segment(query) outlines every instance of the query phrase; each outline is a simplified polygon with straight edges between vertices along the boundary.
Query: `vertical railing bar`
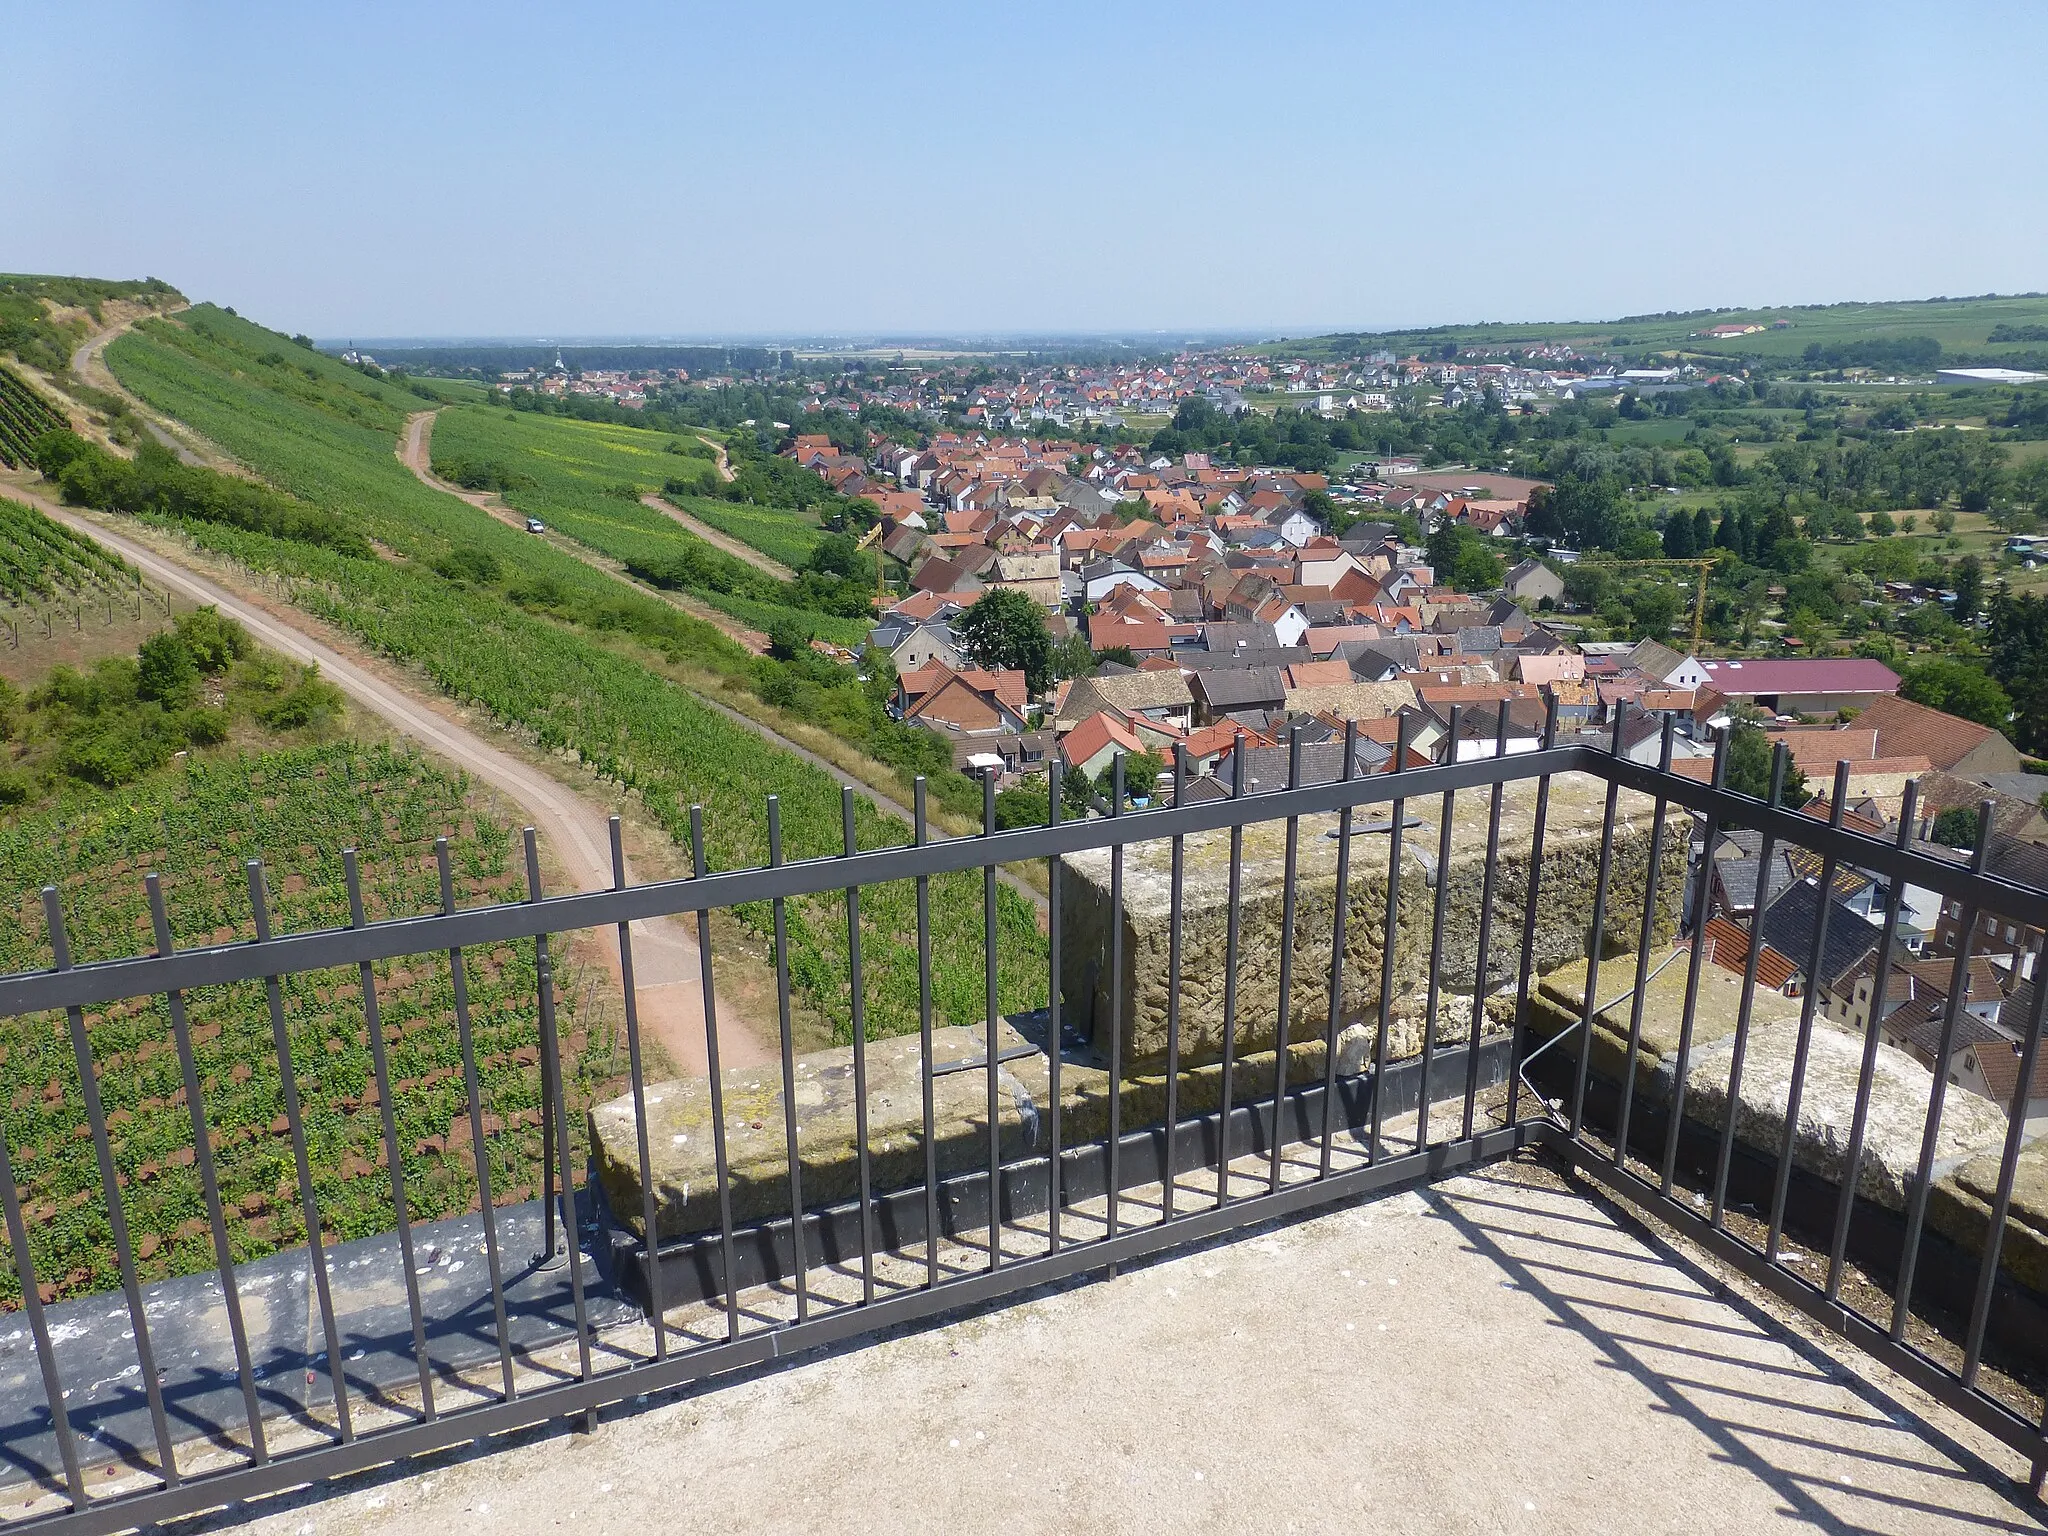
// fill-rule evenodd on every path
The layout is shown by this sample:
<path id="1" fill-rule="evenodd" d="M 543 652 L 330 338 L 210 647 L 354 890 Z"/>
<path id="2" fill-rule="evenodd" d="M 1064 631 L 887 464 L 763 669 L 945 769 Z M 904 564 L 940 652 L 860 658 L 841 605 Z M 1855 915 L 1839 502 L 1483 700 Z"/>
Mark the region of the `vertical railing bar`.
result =
<path id="1" fill-rule="evenodd" d="M 1106 1155 L 1106 1237 L 1113 1238 L 1118 1234 L 1120 1210 L 1120 1159 L 1122 1132 L 1122 1039 L 1123 881 L 1124 847 L 1120 841 L 1111 848 L 1108 986 L 1109 1011 L 1108 1124 Z M 1110 817 L 1122 817 L 1125 795 L 1125 755 L 1120 751 L 1113 756 Z"/>
<path id="2" fill-rule="evenodd" d="M 386 1152 L 394 1219 L 412 1332 L 423 1419 L 435 1419 L 432 1379 L 403 1172 L 387 1053 L 382 1035 L 380 1008 L 376 997 L 374 966 L 367 960 L 358 963 L 358 979 L 362 997 L 365 1031 L 371 1046 L 373 1073 L 380 1101 L 380 1126 Z M 343 849 L 344 879 L 352 928 L 361 929 L 368 923 L 362 899 L 357 849 Z"/>
<path id="3" fill-rule="evenodd" d="M 1467 1070 L 1461 1132 L 1464 1141 L 1474 1136 L 1480 1073 L 1480 1044 L 1485 1022 L 1485 1007 L 1489 986 L 1489 954 L 1505 784 L 1504 779 L 1496 779 L 1491 789 L 1485 865 L 1483 876 L 1476 947 L 1475 978 L 1468 1035 Z M 1503 699 L 1498 702 L 1495 747 L 1495 759 L 1504 759 L 1507 754 L 1507 734 L 1510 715 L 1509 700 Z"/>
<path id="4" fill-rule="evenodd" d="M 1770 892 L 1771 865 L 1776 851 L 1776 836 L 1767 828 L 1760 841 L 1759 863 L 1736 1026 L 1733 1035 L 1724 1115 L 1710 1207 L 1710 1225 L 1718 1229 L 1724 1224 L 1727 1185 L 1733 1154 L 1742 1079 L 1762 946 L 1762 923 Z M 1775 809 L 1782 796 L 1790 761 L 1789 748 L 1781 740 L 1774 747 L 1766 805 Z"/>
<path id="5" fill-rule="evenodd" d="M 1230 1140 L 1234 1095 L 1235 1045 L 1240 937 L 1240 904 L 1244 823 L 1239 819 L 1230 825 L 1227 885 L 1225 963 L 1222 1022 L 1221 1080 L 1218 1126 L 1216 1205 L 1223 1206 L 1230 1200 Z M 1248 764 L 1243 735 L 1239 735 L 1232 745 L 1233 774 L 1231 800 L 1241 800 L 1246 794 Z"/>
<path id="6" fill-rule="evenodd" d="M 860 910 L 859 885 L 845 887 L 848 940 L 852 1047 L 855 1095 L 856 1153 L 862 1262 L 863 1305 L 872 1303 L 875 1297 L 875 1245 L 870 1144 L 864 986 L 861 961 Z M 843 856 L 851 857 L 858 852 L 854 792 L 851 786 L 841 786 Z"/>
<path id="7" fill-rule="evenodd" d="M 73 1426 L 36 1275 L 6 1134 L 0 1134 L 0 1199 L 35 1351 L 68 1494 L 74 1510 L 84 1508 L 88 1501 Z"/>
<path id="8" fill-rule="evenodd" d="M 180 1064 L 194 1140 L 194 1150 L 234 1352 L 250 1433 L 253 1464 L 260 1466 L 268 1462 L 267 1445 L 233 1256 L 220 1197 L 217 1171 L 210 1140 L 210 1131 L 192 1045 L 183 992 L 173 989 L 165 995 Z M 159 877 L 154 872 L 145 876 L 145 887 L 158 954 L 167 958 L 175 948 Z"/>
<path id="9" fill-rule="evenodd" d="M 1507 1126 L 1518 1122 L 1521 1073 L 1527 1050 L 1529 994 L 1534 978 L 1534 955 L 1541 879 L 1542 853 L 1552 776 L 1546 773 L 1538 779 L 1531 839 L 1531 850 L 1518 972 L 1518 979 L 1505 1110 Z M 1557 697 L 1554 691 L 1546 696 L 1546 714 L 1542 745 L 1546 751 L 1556 744 Z"/>
<path id="10" fill-rule="evenodd" d="M 1966 1338 L 1962 1382 L 1965 1387 L 1974 1387 L 1981 1368 L 1983 1347 L 2020 1157 L 2026 1138 L 2029 1090 L 2039 1058 L 2044 1022 L 2044 1004 L 2048 1004 L 2048 974 L 2043 974 L 2037 962 L 2033 996 L 2018 1065 L 2018 1073 L 2000 1165 L 1999 1178 L 1991 1210 Z"/>
<path id="11" fill-rule="evenodd" d="M 989 1271 L 1000 1269 L 1002 1260 L 1002 1159 L 999 1108 L 1000 1005 L 998 967 L 997 865 L 990 863 L 983 866 L 985 1059 L 984 1068 L 988 1130 Z M 996 833 L 995 776 L 991 771 L 982 773 L 983 837 L 992 838 Z"/>
<path id="12" fill-rule="evenodd" d="M 1630 1020 L 1614 1149 L 1614 1165 L 1625 1168 L 1638 1062 L 1641 1051 L 1642 1024 L 1649 978 L 1649 961 L 1661 884 L 1662 847 L 1668 815 L 1668 801 L 1661 792 L 1655 799 L 1645 887 L 1644 908 L 1639 934 Z M 1668 711 L 1664 713 L 1658 771 L 1666 776 L 1671 772 L 1676 716 Z"/>
<path id="13" fill-rule="evenodd" d="M 1272 1120 L 1273 1132 L 1269 1155 L 1268 1191 L 1277 1191 L 1280 1185 L 1283 1149 L 1286 1139 L 1284 1123 L 1290 1039 L 1292 974 L 1296 926 L 1299 816 L 1289 816 L 1285 823 L 1283 907 L 1278 985 Z M 1288 789 L 1300 788 L 1301 760 L 1301 731 L 1298 724 L 1289 730 Z"/>
<path id="14" fill-rule="evenodd" d="M 1837 869 L 1837 857 L 1831 852 L 1824 857 L 1816 891 L 1816 918 L 1808 959 L 1807 980 L 1796 1037 L 1779 1157 L 1763 1255 L 1768 1263 L 1777 1261 L 1788 1198 L 1815 1013 L 1824 979 L 1821 974 L 1832 903 L 1832 888 Z M 1846 810 L 1850 771 L 1849 761 L 1841 759 L 1836 766 L 1829 820 L 1830 829 L 1840 830 Z"/>
<path id="15" fill-rule="evenodd" d="M 1904 1339 L 1916 1273 L 1919 1247 L 1933 1181 L 1933 1171 L 1948 1082 L 1947 1065 L 1955 1049 L 1955 1038 L 1965 1006 L 1979 910 L 1975 903 L 1965 907 L 1966 923 L 1958 947 L 1933 1073 L 1932 1088 L 1914 1184 L 1910 1197 L 1889 1335 L 1896 1344 Z M 1970 868 L 1974 874 L 1982 875 L 1988 856 L 1994 806 L 1988 799 L 1979 806 L 1976 845 Z"/>
<path id="16" fill-rule="evenodd" d="M 668 1349 L 659 1252 L 658 1209 L 651 1165 L 651 1153 L 642 1048 L 637 1008 L 637 987 L 629 922 L 617 923 L 625 1027 L 636 1129 L 636 1154 L 639 1168 L 650 1321 L 654 1337 L 655 1359 L 666 1360 Z M 623 891 L 627 884 L 621 817 L 613 815 L 607 820 L 615 891 Z"/>
<path id="17" fill-rule="evenodd" d="M 1329 1003 L 1326 1027 L 1324 1089 L 1319 1168 L 1319 1177 L 1329 1177 L 1333 1164 L 1338 1043 L 1342 1028 L 1344 972 L 1348 934 L 1348 887 L 1354 810 L 1348 804 L 1339 812 L 1338 843 L 1333 897 L 1332 944 L 1329 980 Z M 1343 742 L 1344 758 L 1340 780 L 1349 783 L 1356 775 L 1358 724 L 1356 718 L 1346 720 Z"/>
<path id="18" fill-rule="evenodd" d="M 1184 836 L 1175 835 L 1170 843 L 1169 934 L 1166 1067 L 1162 1201 L 1162 1222 L 1174 1219 L 1177 1178 L 1177 1139 L 1179 1116 L 1180 1035 L 1180 1002 L 1184 884 Z M 1187 758 L 1184 743 L 1176 742 L 1172 750 L 1172 798 L 1175 807 L 1182 805 L 1186 782 Z"/>
<path id="19" fill-rule="evenodd" d="M 1432 934 L 1426 994 L 1425 1015 L 1420 1071 L 1415 1147 L 1418 1152 L 1428 1147 L 1431 1095 L 1431 1079 L 1441 997 L 1440 972 L 1446 915 L 1455 807 L 1455 790 L 1445 790 L 1439 800 L 1440 823 L 1432 919 Z M 1448 724 L 1449 752 L 1446 761 L 1455 765 L 1459 748 L 1463 706 L 1452 704 Z"/>
<path id="20" fill-rule="evenodd" d="M 459 945 L 447 951 L 451 972 L 454 1006 L 471 1129 L 472 1157 L 478 1181 L 479 1200 L 500 1360 L 504 1400 L 515 1400 L 517 1391 L 503 1280 L 499 1233 L 496 1218 L 466 977 L 466 965 Z M 435 840 L 442 913 L 451 915 L 456 910 L 452 866 L 446 836 Z"/>
<path id="21" fill-rule="evenodd" d="M 926 1289 L 938 1284 L 939 1200 L 933 1067 L 934 1063 L 929 894 L 931 877 L 920 874 L 915 883 L 919 993 L 919 1017 L 921 1070 L 921 1100 L 925 1169 Z M 923 848 L 929 841 L 926 775 L 916 775 L 913 786 L 913 845 Z"/>
<path id="22" fill-rule="evenodd" d="M 1699 819 L 1703 830 L 1701 861 L 1696 877 L 1692 907 L 1693 923 L 1685 996 L 1668 1105 L 1668 1117 L 1661 1173 L 1661 1193 L 1668 1198 L 1673 1188 L 1692 1047 L 1694 1024 L 1706 944 L 1704 931 L 1712 896 L 1715 839 L 1719 836 L 1715 817 L 1703 813 Z M 1710 785 L 1717 791 L 1724 787 L 1731 730 L 1722 730 L 1716 737 Z"/>
<path id="23" fill-rule="evenodd" d="M 1570 1133 L 1575 1139 L 1582 1134 L 1585 1102 L 1593 1046 L 1599 972 L 1606 940 L 1605 908 L 1610 885 L 1614 832 L 1620 787 L 1618 779 L 1610 779 L 1606 794 L 1591 924 L 1588 939 L 1584 997 L 1579 1031 L 1581 1036 L 1570 1118 Z M 1612 759 L 1621 760 L 1628 703 L 1624 698 L 1615 701 L 1610 748 Z"/>
<path id="24" fill-rule="evenodd" d="M 320 1313 L 340 1437 L 344 1445 L 355 1440 L 327 1262 L 295 1074 L 295 1068 L 283 1010 L 280 977 L 274 974 L 265 977 L 266 997 L 289 1132 L 292 1141 L 310 1264 Z M 245 866 L 258 947 L 272 937 L 263 865 L 254 859 Z"/>
<path id="25" fill-rule="evenodd" d="M 160 1463 L 160 1473 L 167 1488 L 176 1488 L 181 1483 L 167 1421 L 122 1198 L 82 1008 L 74 1005 L 65 1010 L 84 1106 L 95 1149 L 108 1219 Z M 58 889 L 52 884 L 41 891 L 56 971 L 68 971 L 72 964 Z"/>
<path id="26" fill-rule="evenodd" d="M 1057 1253 L 1061 1244 L 1062 1100 L 1063 1028 L 1061 1013 L 1061 866 L 1057 855 L 1047 858 L 1048 1009 L 1045 1044 L 1048 1061 L 1048 1184 L 1047 1229 L 1048 1253 Z M 1057 749 L 1048 760 L 1048 826 L 1058 827 L 1062 819 L 1065 769 L 1063 755 Z M 928 987 L 929 965 L 923 969 Z"/>
<path id="27" fill-rule="evenodd" d="M 1838 1194 L 1824 1293 L 1830 1302 L 1838 1299 L 1874 1088 L 1874 1079 L 1897 927 L 1902 913 L 1907 880 L 1895 877 L 1891 882 L 1883 922 L 1870 1011 L 1858 1074 L 1856 1099 L 1843 1164 L 1842 1185 Z M 1902 852 L 1910 848 L 1917 809 L 1918 781 L 1910 780 L 1905 784 L 1895 845 Z"/>
<path id="28" fill-rule="evenodd" d="M 543 1077 L 542 1092 L 553 1113 L 554 1161 L 559 1170 L 561 1216 L 579 1360 L 579 1379 L 588 1381 L 592 1374 L 591 1336 L 582 1273 L 582 1251 L 576 1214 L 570 1134 L 566 1117 L 566 1094 L 561 1066 L 549 935 L 542 933 L 535 936 L 536 982 Z M 543 899 L 535 828 L 527 826 L 523 835 L 529 901 L 537 904 Z M 544 1161 L 550 1149 L 543 1148 Z"/>
<path id="29" fill-rule="evenodd" d="M 1380 1160 L 1385 1108 L 1389 1045 L 1391 1027 L 1404 839 L 1405 797 L 1398 795 L 1390 802 L 1387 904 L 1381 958 L 1382 973 L 1375 1046 L 1368 1164 Z M 1398 716 L 1392 770 L 1398 778 L 1407 772 L 1412 715 L 1405 707 Z"/>

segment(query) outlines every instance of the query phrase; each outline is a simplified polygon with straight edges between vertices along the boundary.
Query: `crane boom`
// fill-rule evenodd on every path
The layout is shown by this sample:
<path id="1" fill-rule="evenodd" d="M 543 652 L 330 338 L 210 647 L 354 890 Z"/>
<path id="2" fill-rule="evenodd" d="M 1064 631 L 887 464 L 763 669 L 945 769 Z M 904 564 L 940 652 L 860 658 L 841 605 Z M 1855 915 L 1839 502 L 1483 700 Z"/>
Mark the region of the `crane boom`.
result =
<path id="1" fill-rule="evenodd" d="M 1589 568 L 1620 569 L 1689 568 L 1695 572 L 1695 586 L 1692 616 L 1691 649 L 1696 656 L 1702 644 L 1704 611 L 1709 577 L 1720 561 L 1717 556 L 1689 559 L 1663 558 L 1659 559 L 1601 560 L 1587 563 Z"/>

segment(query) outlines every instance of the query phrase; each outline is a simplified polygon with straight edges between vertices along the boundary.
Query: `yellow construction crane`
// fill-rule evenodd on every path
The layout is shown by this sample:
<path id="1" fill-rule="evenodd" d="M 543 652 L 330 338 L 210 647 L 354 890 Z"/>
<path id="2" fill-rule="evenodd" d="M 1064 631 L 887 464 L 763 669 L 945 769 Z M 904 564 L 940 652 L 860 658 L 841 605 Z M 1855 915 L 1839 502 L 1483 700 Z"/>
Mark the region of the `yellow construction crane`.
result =
<path id="1" fill-rule="evenodd" d="M 857 540 L 856 549 L 873 549 L 876 578 L 876 602 L 879 607 L 886 595 L 884 581 L 885 559 L 880 546 L 883 534 L 883 525 L 879 520 Z"/>
<path id="2" fill-rule="evenodd" d="M 1606 570 L 1668 568 L 1690 568 L 1696 572 L 1692 617 L 1691 650 L 1696 657 L 1702 645 L 1704 612 L 1709 578 L 1719 563 L 1719 556 L 1686 559 L 1588 560 L 1583 562 L 1586 568 Z"/>

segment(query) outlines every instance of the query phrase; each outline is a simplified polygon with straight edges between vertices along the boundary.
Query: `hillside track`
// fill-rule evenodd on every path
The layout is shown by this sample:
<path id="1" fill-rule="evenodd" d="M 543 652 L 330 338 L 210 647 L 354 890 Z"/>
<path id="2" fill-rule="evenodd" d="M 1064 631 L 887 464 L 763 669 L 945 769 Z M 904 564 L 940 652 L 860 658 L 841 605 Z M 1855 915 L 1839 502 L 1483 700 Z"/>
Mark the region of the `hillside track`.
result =
<path id="1" fill-rule="evenodd" d="M 737 558 L 779 581 L 794 580 L 795 573 L 788 567 L 739 540 L 716 529 L 657 494 L 649 493 L 640 497 L 642 504 L 669 517 L 690 533 L 728 554 Z"/>
<path id="2" fill-rule="evenodd" d="M 477 778 L 517 805 L 548 844 L 566 879 L 579 890 L 604 889 L 613 885 L 607 813 L 532 766 L 488 743 L 451 715 L 439 700 L 431 703 L 321 637 L 311 617 L 239 594 L 202 572 L 108 526 L 10 482 L 0 482 L 0 491 L 96 541 L 140 569 L 160 586 L 235 618 L 262 644 L 301 663 L 311 663 L 353 700 L 431 752 Z M 663 1045 L 679 1071 L 700 1075 L 707 1065 L 698 948 L 684 918 L 662 918 L 631 925 L 640 1023 Z M 722 1067 L 767 1065 L 777 1054 L 721 1001 L 718 1012 Z M 619 987 L 622 983 L 616 944 L 605 934 L 591 944 Z"/>
<path id="3" fill-rule="evenodd" d="M 870 801 L 879 810 L 911 824 L 914 819 L 910 807 L 819 754 L 706 693 L 691 691 L 691 696 L 709 708 L 822 771 Z M 434 411 L 423 411 L 409 418 L 398 455 L 421 482 L 431 488 L 453 496 L 513 526 L 525 527 L 525 516 L 506 506 L 494 493 L 469 491 L 433 476 L 430 464 L 430 438 Z M 637 588 L 617 567 L 572 540 L 559 540 L 556 546 L 585 563 Z M 1029 883 L 1003 869 L 998 877 L 1031 903 L 1043 919 L 1047 906 L 1046 897 Z M 651 494 L 642 500 L 688 524 L 694 521 Z M 754 632 L 746 631 L 741 641 L 758 652 L 764 649 Z M 732 634 L 729 618 L 721 628 Z M 757 563 L 767 559 L 756 552 Z"/>

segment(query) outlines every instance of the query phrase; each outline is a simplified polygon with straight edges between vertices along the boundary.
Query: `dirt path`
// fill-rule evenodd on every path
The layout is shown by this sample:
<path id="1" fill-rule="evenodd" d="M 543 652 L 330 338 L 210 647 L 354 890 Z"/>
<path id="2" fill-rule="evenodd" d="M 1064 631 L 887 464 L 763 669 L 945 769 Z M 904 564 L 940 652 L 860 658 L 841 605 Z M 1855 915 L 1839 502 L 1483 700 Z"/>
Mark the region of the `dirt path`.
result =
<path id="1" fill-rule="evenodd" d="M 736 479 L 736 473 L 731 469 L 726 447 L 710 438 L 699 434 L 697 440 L 713 450 L 718 474 L 724 482 L 730 483 Z"/>
<path id="2" fill-rule="evenodd" d="M 106 366 L 103 355 L 106 346 L 130 329 L 134 322 L 128 319 L 100 331 L 83 342 L 72 354 L 71 372 L 84 383 L 122 399 L 132 407 L 149 433 L 187 465 L 209 468 L 246 477 L 246 470 L 219 449 L 187 429 L 175 430 L 126 389 Z"/>
<path id="3" fill-rule="evenodd" d="M 731 616 L 691 598 L 637 581 L 621 563 L 561 534 L 552 531 L 539 535 L 560 551 L 717 628 L 756 655 L 766 655 L 769 637 L 740 623 Z M 430 444 L 435 411 L 431 409 L 409 416 L 396 455 L 422 484 L 435 491 L 451 495 L 511 528 L 526 530 L 528 516 L 505 503 L 496 492 L 472 491 L 443 480 L 432 474 Z"/>
<path id="4" fill-rule="evenodd" d="M 511 526 L 525 528 L 525 515 L 505 505 L 494 493 L 469 491 L 439 479 L 431 473 L 430 442 L 434 411 L 423 411 L 409 418 L 398 456 L 424 485 L 458 498 Z M 912 809 L 818 754 L 710 696 L 692 692 L 692 696 L 707 707 L 827 773 L 839 784 L 850 786 L 884 812 L 911 823 Z M 622 568 L 573 541 L 564 539 L 556 544 L 571 556 L 630 583 Z M 998 878 L 1032 903 L 1042 916 L 1047 906 L 1046 897 L 1027 882 L 1004 869 Z M 651 495 L 642 501 L 669 513 L 694 530 L 694 520 Z M 738 638 L 728 618 L 718 626 Z M 725 537 L 709 529 L 708 535 L 714 542 Z M 757 565 L 767 559 L 754 552 Z M 750 630 L 742 634 L 759 640 Z"/>
<path id="5" fill-rule="evenodd" d="M 471 773 L 517 804 L 549 843 L 567 878 L 580 890 L 601 889 L 612 885 L 607 815 L 544 773 L 482 740 L 467 727 L 312 633 L 310 620 L 246 597 L 94 518 L 56 504 L 17 485 L 0 483 L 0 493 L 23 501 L 121 555 L 163 587 L 237 618 L 262 644 L 302 662 L 312 662 L 351 698 L 446 760 Z M 697 945 L 684 919 L 672 917 L 632 925 L 639 1017 L 683 1073 L 703 1073 L 706 1057 Z M 757 1065 L 773 1060 L 773 1053 L 722 1003 L 719 1018 L 722 1066 Z M 617 983 L 620 975 L 615 944 L 595 944 Z"/>
<path id="6" fill-rule="evenodd" d="M 642 504 L 668 516 L 689 532 L 777 580 L 786 581 L 794 579 L 795 574 L 791 569 L 741 541 L 716 529 L 658 495 L 650 492 L 640 498 Z"/>

